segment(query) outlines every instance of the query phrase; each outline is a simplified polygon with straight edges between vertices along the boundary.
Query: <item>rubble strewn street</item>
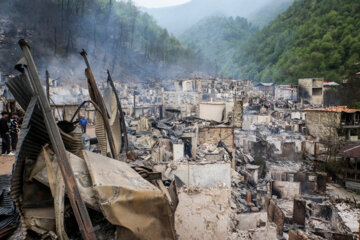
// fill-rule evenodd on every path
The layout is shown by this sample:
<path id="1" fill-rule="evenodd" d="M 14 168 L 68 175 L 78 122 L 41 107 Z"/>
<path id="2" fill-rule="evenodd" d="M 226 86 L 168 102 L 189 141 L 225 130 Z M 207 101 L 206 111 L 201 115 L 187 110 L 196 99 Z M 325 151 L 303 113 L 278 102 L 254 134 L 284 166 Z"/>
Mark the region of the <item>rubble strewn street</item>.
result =
<path id="1" fill-rule="evenodd" d="M 136 84 L 114 81 L 114 88 L 107 82 L 98 81 L 92 74 L 90 59 L 82 52 L 86 65 L 85 73 L 89 89 L 77 87 L 70 90 L 55 81 L 48 81 L 49 92 L 45 93 L 27 43 L 21 39 L 20 44 L 25 57 L 17 66 L 20 74 L 7 77 L 3 90 L 12 94 L 2 98 L 1 110 L 21 115 L 22 121 L 13 169 L 0 176 L 0 237 L 15 235 L 20 239 L 62 239 L 222 239 L 226 240 L 245 239 L 358 239 L 360 212 L 359 180 L 360 162 L 359 126 L 360 110 L 341 106 L 324 108 L 324 97 L 315 90 L 312 97 L 306 89 L 323 88 L 323 79 L 299 79 L 298 86 L 267 84 L 255 84 L 251 81 L 208 77 L 169 80 L 165 83 Z"/>

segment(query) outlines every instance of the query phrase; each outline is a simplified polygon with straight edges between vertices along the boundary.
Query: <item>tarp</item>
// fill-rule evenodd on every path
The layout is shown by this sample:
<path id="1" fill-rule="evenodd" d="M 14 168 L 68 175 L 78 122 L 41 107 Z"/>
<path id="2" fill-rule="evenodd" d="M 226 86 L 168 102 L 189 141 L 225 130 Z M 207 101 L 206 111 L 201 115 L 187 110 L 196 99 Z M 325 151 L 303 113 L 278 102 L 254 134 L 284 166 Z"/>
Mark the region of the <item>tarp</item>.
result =
<path id="1" fill-rule="evenodd" d="M 68 158 L 76 179 L 77 185 L 79 189 L 82 198 L 85 203 L 90 207 L 96 210 L 100 210 L 97 202 L 95 197 L 95 193 L 93 189 L 91 179 L 85 161 L 79 157 L 67 151 L 67 156 Z M 44 168 L 35 175 L 34 178 L 41 183 L 50 187 L 48 177 L 48 172 L 45 166 L 45 161 L 43 152 L 42 151 L 37 159 L 37 162 L 43 162 Z M 48 151 L 48 155 L 50 156 L 50 160 L 55 171 L 57 171 L 58 167 L 57 160 L 56 162 L 56 157 L 53 152 Z"/>
<path id="2" fill-rule="evenodd" d="M 173 214 L 170 205 L 167 200 L 164 193 L 149 182 L 144 179 L 126 163 L 125 163 L 90 152 L 84 150 L 84 157 L 89 170 L 95 191 L 98 196 L 100 207 L 103 213 L 109 222 L 115 225 L 121 226 L 131 231 L 134 236 L 139 239 L 149 240 L 158 239 L 175 239 L 174 228 L 172 224 L 172 218 Z"/>
<path id="3" fill-rule="evenodd" d="M 173 213 L 165 195 L 161 190 L 143 178 L 127 164 L 89 151 L 83 151 L 84 160 L 69 152 L 67 153 L 70 164 L 73 170 L 80 193 L 82 198 L 89 207 L 101 211 L 105 217 L 111 224 L 119 226 L 117 237 L 118 240 L 132 239 L 147 240 L 159 239 L 160 240 L 175 239 L 175 234 L 173 222 Z M 35 175 L 35 179 L 44 184 L 49 186 L 48 179 L 48 172 L 45 167 Z M 52 161 L 54 169 L 57 169 L 57 163 L 52 152 L 48 152 Z M 42 153 L 38 156 L 38 161 L 44 161 L 44 157 Z"/>

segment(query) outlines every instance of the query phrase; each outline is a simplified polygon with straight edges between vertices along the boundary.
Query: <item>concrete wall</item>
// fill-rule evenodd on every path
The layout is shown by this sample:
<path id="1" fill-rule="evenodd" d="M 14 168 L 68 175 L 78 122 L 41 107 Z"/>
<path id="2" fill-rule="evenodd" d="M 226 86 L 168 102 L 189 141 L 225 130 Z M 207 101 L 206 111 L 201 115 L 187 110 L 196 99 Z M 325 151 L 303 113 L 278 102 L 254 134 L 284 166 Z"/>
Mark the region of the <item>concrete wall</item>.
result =
<path id="1" fill-rule="evenodd" d="M 267 213 L 265 212 L 259 212 L 255 213 L 248 213 L 240 214 L 237 216 L 238 224 L 238 230 L 243 230 L 256 229 L 259 222 L 263 222 L 266 223 L 267 221 Z"/>
<path id="2" fill-rule="evenodd" d="M 181 117 L 184 117 L 192 115 L 194 116 L 198 116 L 199 112 L 198 105 L 202 95 L 196 92 L 163 92 L 162 103 L 163 101 L 163 112 L 165 116 L 163 117 L 167 117 L 166 114 L 167 114 L 165 110 L 169 108 L 172 109 L 176 109 L 181 111 Z"/>
<path id="3" fill-rule="evenodd" d="M 176 161 L 181 161 L 184 157 L 184 144 L 182 143 L 180 144 L 173 144 L 173 160 Z"/>
<path id="4" fill-rule="evenodd" d="M 179 202 L 175 214 L 175 228 L 179 240 L 227 239 L 229 234 L 228 231 L 230 227 L 231 220 L 230 216 L 232 212 L 229 204 L 231 196 L 231 189 L 220 189 L 216 188 L 214 189 L 198 189 L 194 191 L 181 189 L 178 194 Z"/>
<path id="5" fill-rule="evenodd" d="M 155 171 L 163 172 L 163 175 L 167 178 L 174 179 L 174 174 L 181 179 L 187 186 L 192 187 L 217 187 L 221 186 L 231 188 L 231 167 L 230 163 L 218 163 L 196 164 L 180 163 L 173 167 L 174 168 L 169 168 L 164 164 L 155 165 L 154 168 Z"/>
<path id="6" fill-rule="evenodd" d="M 301 194 L 301 186 L 300 182 L 296 182 L 278 181 L 274 181 L 273 184 L 273 194 L 278 195 L 283 199 L 293 199 L 297 196 Z"/>
<path id="7" fill-rule="evenodd" d="M 223 121 L 225 117 L 226 104 L 224 103 L 203 102 L 199 104 L 199 116 L 201 119 L 210 120 L 216 121 L 219 122 Z"/>
<path id="8" fill-rule="evenodd" d="M 282 99 L 283 100 L 293 100 L 297 99 L 297 97 L 295 91 L 292 89 L 286 89 L 278 87 L 276 87 L 275 90 L 275 99 L 278 100 Z"/>
<path id="9" fill-rule="evenodd" d="M 254 133 L 252 134 L 247 131 L 239 131 L 239 129 L 235 129 L 235 142 L 236 146 L 243 148 L 243 149 L 245 152 L 249 152 L 251 147 L 252 143 L 256 142 L 256 136 Z"/>
<path id="10" fill-rule="evenodd" d="M 319 138 L 320 141 L 325 142 L 330 141 L 328 140 L 337 141 L 338 139 L 338 135 L 337 130 L 340 126 L 341 117 L 341 113 L 337 112 L 319 111 L 308 111 L 306 114 L 306 127 L 308 131 L 309 134 L 315 137 Z"/>
<path id="11" fill-rule="evenodd" d="M 277 231 L 276 227 L 272 224 L 267 224 L 267 226 L 265 227 L 259 228 L 254 231 L 249 231 L 251 234 L 251 239 L 256 240 L 276 240 L 278 239 L 277 235 Z"/>
<path id="12" fill-rule="evenodd" d="M 321 78 L 308 78 L 304 79 L 300 79 L 298 80 L 299 90 L 299 98 L 309 102 L 310 104 L 319 105 L 323 104 L 323 81 L 325 81 Z"/>
<path id="13" fill-rule="evenodd" d="M 182 81 L 182 87 L 183 91 L 187 92 L 188 91 L 193 91 L 193 85 L 194 85 L 192 80 L 186 80 Z"/>
<path id="14" fill-rule="evenodd" d="M 305 120 L 306 114 L 305 112 L 297 112 L 293 111 L 295 112 L 291 112 L 291 119 L 295 120 L 299 119 L 297 120 Z"/>
<path id="15" fill-rule="evenodd" d="M 269 115 L 244 115 L 243 117 L 243 121 L 242 128 L 245 130 L 249 130 L 253 131 L 256 130 L 256 125 L 259 124 L 263 124 L 270 123 L 272 119 L 273 118 Z"/>

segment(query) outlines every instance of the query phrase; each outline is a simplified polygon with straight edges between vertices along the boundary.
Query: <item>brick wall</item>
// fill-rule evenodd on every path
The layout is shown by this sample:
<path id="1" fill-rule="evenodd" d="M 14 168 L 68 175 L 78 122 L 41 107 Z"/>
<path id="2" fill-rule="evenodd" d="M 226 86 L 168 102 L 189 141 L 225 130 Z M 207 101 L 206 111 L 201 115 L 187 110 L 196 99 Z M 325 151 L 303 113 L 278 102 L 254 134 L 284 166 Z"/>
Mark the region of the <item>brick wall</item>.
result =
<path id="1" fill-rule="evenodd" d="M 229 149 L 231 151 L 235 150 L 234 149 L 233 132 L 233 128 L 219 127 L 207 127 L 203 128 L 199 128 L 198 143 L 200 145 L 204 143 L 212 143 L 218 145 L 219 141 L 223 141 Z"/>
<path id="2" fill-rule="evenodd" d="M 234 127 L 238 128 L 242 128 L 242 124 L 243 118 L 242 120 L 243 112 L 243 102 L 241 101 L 236 101 L 234 105 Z"/>

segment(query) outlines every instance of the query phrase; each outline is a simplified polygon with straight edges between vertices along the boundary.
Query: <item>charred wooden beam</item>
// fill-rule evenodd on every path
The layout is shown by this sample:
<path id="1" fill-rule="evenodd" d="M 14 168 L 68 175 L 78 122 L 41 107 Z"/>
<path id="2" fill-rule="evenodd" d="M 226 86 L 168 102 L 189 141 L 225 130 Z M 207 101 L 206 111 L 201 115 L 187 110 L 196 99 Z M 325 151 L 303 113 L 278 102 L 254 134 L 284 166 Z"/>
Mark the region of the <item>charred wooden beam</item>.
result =
<path id="1" fill-rule="evenodd" d="M 97 85 L 88 60 L 86 51 L 83 49 L 81 53 L 80 53 L 83 57 L 87 67 L 85 71 L 85 74 L 88 80 L 89 90 L 89 94 L 91 98 L 99 107 L 103 116 L 105 129 L 107 134 L 107 138 L 109 143 L 111 152 L 114 159 L 117 159 L 117 153 L 113 136 L 108 119 L 109 119 L 108 113 L 103 99 L 101 95 Z"/>
<path id="2" fill-rule="evenodd" d="M 110 83 L 110 87 L 111 86 L 116 98 L 118 109 L 120 113 L 121 132 L 123 133 L 123 137 L 124 147 L 126 154 L 128 151 L 128 140 L 127 131 L 124 114 L 122 108 L 120 99 L 118 95 L 114 84 L 111 76 L 109 70 L 107 70 L 108 78 L 108 82 Z"/>
<path id="3" fill-rule="evenodd" d="M 46 93 L 49 104 L 50 102 L 50 78 L 48 70 L 46 70 Z"/>
<path id="4" fill-rule="evenodd" d="M 99 112 L 101 114 L 103 121 L 105 121 L 102 113 L 99 107 L 94 101 L 90 100 L 85 100 L 87 101 L 83 101 L 78 107 L 72 117 L 70 121 L 70 122 L 74 122 L 75 118 L 79 113 L 80 110 L 85 104 L 90 103 L 94 106 L 95 110 Z"/>
<path id="5" fill-rule="evenodd" d="M 68 160 L 66 153 L 64 144 L 54 118 L 52 114 L 51 109 L 46 97 L 42 86 L 40 80 L 37 69 L 32 56 L 29 46 L 25 40 L 20 39 L 19 44 L 24 54 L 26 61 L 31 84 L 37 97 L 37 101 L 43 114 L 45 123 L 51 143 L 53 149 L 56 154 L 56 158 L 64 180 L 68 196 L 83 239 L 92 240 L 96 239 L 93 227 L 88 213 L 85 204 L 82 199 L 76 183 L 74 174 Z"/>

